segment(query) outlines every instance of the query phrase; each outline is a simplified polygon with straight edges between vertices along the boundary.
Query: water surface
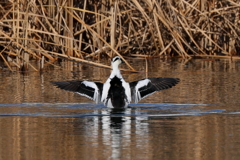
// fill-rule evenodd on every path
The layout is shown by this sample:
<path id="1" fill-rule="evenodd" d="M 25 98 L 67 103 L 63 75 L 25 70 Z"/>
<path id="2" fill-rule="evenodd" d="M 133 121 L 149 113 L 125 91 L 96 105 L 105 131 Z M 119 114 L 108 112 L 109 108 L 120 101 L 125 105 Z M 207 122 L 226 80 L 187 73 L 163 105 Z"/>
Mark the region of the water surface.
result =
<path id="1" fill-rule="evenodd" d="M 240 77 L 239 72 L 240 62 L 227 60 L 195 60 L 188 62 L 155 59 L 148 61 L 148 75 L 144 72 L 134 73 L 123 72 L 123 77 L 128 81 L 133 81 L 147 77 L 173 77 L 181 79 L 181 83 L 171 89 L 156 93 L 143 100 L 138 104 L 131 104 L 128 108 L 120 110 L 109 109 L 100 104 L 96 104 L 84 97 L 58 89 L 51 85 L 50 81 L 54 81 L 80 79 L 103 82 L 108 78 L 110 70 L 90 66 L 71 63 L 63 64 L 65 69 L 49 69 L 44 73 L 28 72 L 23 74 L 4 72 L 0 73 L 0 124 L 1 128 L 0 137 L 0 144 L 1 159 L 127 159 L 225 159 L 238 159 L 240 155 L 240 107 L 239 92 Z M 130 61 L 137 70 L 144 71 L 146 67 L 145 60 Z"/>

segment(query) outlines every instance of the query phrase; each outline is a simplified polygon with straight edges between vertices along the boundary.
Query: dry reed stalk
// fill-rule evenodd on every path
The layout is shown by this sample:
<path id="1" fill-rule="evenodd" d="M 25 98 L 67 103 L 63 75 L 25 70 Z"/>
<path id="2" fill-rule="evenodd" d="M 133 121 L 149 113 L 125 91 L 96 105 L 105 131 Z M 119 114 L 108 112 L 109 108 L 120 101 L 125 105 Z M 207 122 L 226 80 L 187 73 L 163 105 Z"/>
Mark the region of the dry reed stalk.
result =
<path id="1" fill-rule="evenodd" d="M 83 10 L 86 10 L 86 6 L 87 2 L 86 4 L 87 1 L 84 1 L 83 8 Z M 82 42 L 83 38 L 83 34 L 80 34 L 79 41 Z M 82 48 L 82 43 L 79 43 L 79 48 L 77 49 L 81 50 Z M 82 18 L 85 19 L 85 13 L 87 12 L 83 12 L 82 14 Z M 82 25 L 81 24 L 80 31 L 86 28 Z M 99 29 L 98 32 L 100 32 Z M 77 15 L 76 12 L 75 14 Z M 75 35 L 76 35 L 76 34 L 75 33 Z"/>
<path id="2" fill-rule="evenodd" d="M 145 78 L 148 78 L 148 65 L 149 67 L 147 59 L 145 57 L 145 68 L 146 68 L 145 73 L 145 75 L 146 73 Z"/>
<path id="3" fill-rule="evenodd" d="M 73 24 L 73 17 L 66 13 L 65 16 L 66 22 L 67 20 L 66 24 L 67 22 L 66 26 L 68 26 L 68 31 L 65 33 L 67 37 L 71 37 L 71 39 L 70 39 L 66 42 L 66 46 L 70 46 L 68 47 L 73 48 L 73 27 L 74 29 Z M 72 49 L 68 49 L 67 51 L 67 55 L 69 56 L 73 56 L 73 51 Z M 73 0 L 68 0 L 67 2 L 67 6 L 73 6 Z M 69 11 L 72 15 L 73 13 L 73 9 L 69 9 Z"/>
<path id="4" fill-rule="evenodd" d="M 91 27 L 84 23 L 81 19 L 76 19 L 78 18 L 74 15 L 72 15 L 73 17 L 83 25 L 90 31 L 95 35 L 102 41 L 104 41 L 102 42 L 106 44 L 104 45 L 106 45 L 110 48 L 111 48 L 112 51 L 116 54 L 121 57 L 128 67 L 133 71 L 135 71 L 135 69 L 131 67 L 131 65 L 121 56 L 123 55 L 121 55 L 112 47 L 111 46 L 111 45 L 104 40 L 100 35 L 99 37 L 99 34 L 94 31 Z M 71 14 L 70 12 L 69 14 Z"/>
<path id="5" fill-rule="evenodd" d="M 17 47 L 18 46 L 23 49 L 27 52 L 29 53 L 27 54 L 30 54 L 37 58 L 39 58 L 37 55 L 30 50 L 19 43 L 16 42 L 18 41 L 13 41 L 15 40 L 4 33 L 0 30 L 0 34 L 4 35 L 6 39 L 11 40 L 14 45 L 15 43 Z M 22 56 L 18 56 L 18 53 L 17 55 L 18 57 L 21 61 L 26 62 L 27 65 L 29 65 L 29 63 L 25 61 L 25 60 Z M 19 66 L 20 66 L 24 63 L 20 63 L 19 65 L 18 61 L 16 61 Z M 37 71 L 37 69 L 31 65 L 34 70 Z M 5 47 L 7 47 L 6 45 Z"/>
<path id="6" fill-rule="evenodd" d="M 110 43 L 112 48 L 116 47 L 115 46 L 115 37 L 116 33 L 115 35 L 116 31 L 116 16 L 117 12 L 116 7 L 117 1 L 113 1 L 115 2 L 111 2 L 114 4 L 111 4 L 111 10 L 110 8 L 111 16 L 111 23 L 110 21 L 111 25 L 110 38 Z M 112 52 L 110 56 L 112 58 L 113 56 Z"/>
<path id="7" fill-rule="evenodd" d="M 65 59 L 67 59 L 73 61 L 79 62 L 91 65 L 99 67 L 111 69 L 111 66 L 106 65 L 99 63 L 94 62 L 87 60 L 80 59 L 78 58 L 65 55 L 53 52 L 48 52 L 55 55 L 59 57 L 61 57 Z M 121 69 L 121 70 L 129 72 L 137 72 L 139 71 L 126 69 Z"/>
<path id="8" fill-rule="evenodd" d="M 39 0 L 33 1 L 15 0 L 4 4 L 0 3 L 0 48 L 1 58 L 10 70 L 12 69 L 5 57 L 12 60 L 19 70 L 27 70 L 31 59 L 39 59 L 42 63 L 41 68 L 44 67 L 43 63 L 51 64 L 61 56 L 52 53 L 57 53 L 73 57 L 78 58 L 80 62 L 86 58 L 93 57 L 99 60 L 103 57 L 107 57 L 112 58 L 113 55 L 125 56 L 154 57 L 155 56 L 178 55 L 184 58 L 188 59 L 194 56 L 233 56 L 238 56 L 240 52 L 240 25 L 239 20 L 240 4 L 232 0 L 224 0 L 220 1 L 212 0 L 181 0 L 175 1 L 163 0 L 159 1 L 155 0 L 107 0 L 97 1 L 85 0 L 76 2 L 72 0 L 66 1 L 57 0 L 41 1 Z M 134 70 L 126 60 L 124 59 L 130 69 Z"/>

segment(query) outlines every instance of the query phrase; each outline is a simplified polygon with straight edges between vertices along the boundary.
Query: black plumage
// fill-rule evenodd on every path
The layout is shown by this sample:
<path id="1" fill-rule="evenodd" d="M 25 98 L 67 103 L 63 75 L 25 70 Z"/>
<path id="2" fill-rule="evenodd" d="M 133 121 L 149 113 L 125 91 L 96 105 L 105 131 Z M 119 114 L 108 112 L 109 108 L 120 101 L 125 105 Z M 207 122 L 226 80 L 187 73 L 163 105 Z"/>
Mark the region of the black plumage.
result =
<path id="1" fill-rule="evenodd" d="M 107 98 L 109 100 L 111 100 L 112 105 L 116 108 L 120 108 L 125 106 L 125 102 L 126 96 L 124 87 L 123 87 L 121 79 L 117 78 L 119 77 L 116 77 L 116 76 L 112 78 L 110 82 L 110 87 Z"/>

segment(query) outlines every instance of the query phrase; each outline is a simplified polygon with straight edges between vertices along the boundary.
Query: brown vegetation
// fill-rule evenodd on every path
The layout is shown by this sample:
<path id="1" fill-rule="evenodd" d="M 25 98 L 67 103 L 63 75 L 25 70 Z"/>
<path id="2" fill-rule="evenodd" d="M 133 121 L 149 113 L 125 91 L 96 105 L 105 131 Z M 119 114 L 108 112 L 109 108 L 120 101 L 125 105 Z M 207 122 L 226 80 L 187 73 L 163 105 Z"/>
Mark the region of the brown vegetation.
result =
<path id="1" fill-rule="evenodd" d="M 238 0 L 131 0 L 127 1 L 123 0 L 86 0 L 78 1 L 70 0 L 66 1 L 60 0 L 38 0 L 34 1 L 16 0 L 12 1 L 8 0 L 1 0 L 0 5 L 0 58 L 10 70 L 13 70 L 12 66 L 14 66 L 19 70 L 28 70 L 29 66 L 35 70 L 39 70 L 29 63 L 31 59 L 37 60 L 43 69 L 45 64 L 52 64 L 57 60 L 62 58 L 86 63 L 90 63 L 86 58 L 92 58 L 99 59 L 103 57 L 111 57 L 115 55 L 124 56 L 141 56 L 145 57 L 162 56 L 179 56 L 183 58 L 190 58 L 193 56 L 223 56 L 228 57 L 237 56 L 240 51 L 240 4 Z M 130 69 L 134 70 L 130 65 L 126 62 Z M 101 64 L 92 62 L 91 64 L 99 65 Z"/>

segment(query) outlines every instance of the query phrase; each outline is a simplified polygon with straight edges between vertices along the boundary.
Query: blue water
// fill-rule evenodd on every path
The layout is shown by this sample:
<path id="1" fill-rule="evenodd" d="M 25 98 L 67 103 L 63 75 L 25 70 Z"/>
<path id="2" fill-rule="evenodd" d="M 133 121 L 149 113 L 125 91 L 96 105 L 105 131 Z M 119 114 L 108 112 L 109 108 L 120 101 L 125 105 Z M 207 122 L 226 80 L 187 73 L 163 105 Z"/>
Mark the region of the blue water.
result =
<path id="1" fill-rule="evenodd" d="M 221 109 L 221 106 L 218 105 L 219 109 L 211 109 L 209 111 L 210 106 L 217 108 L 217 105 L 201 104 L 182 104 L 166 103 L 162 104 L 148 103 L 144 103 L 132 104 L 127 108 L 120 111 L 123 113 L 110 114 L 112 113 L 106 114 L 92 114 L 96 111 L 106 111 L 111 112 L 113 109 L 103 106 L 103 104 L 87 103 L 13 103 L 11 104 L 0 104 L 0 116 L 43 116 L 54 117 L 58 116 L 67 117 L 78 117 L 101 116 L 143 116 L 147 117 L 156 116 L 185 116 L 192 115 L 215 114 L 226 114 L 226 109 Z M 131 109 L 131 113 L 126 115 L 124 111 L 127 111 Z M 13 109 L 17 111 L 9 112 Z M 236 114 L 239 112 L 235 113 Z"/>

